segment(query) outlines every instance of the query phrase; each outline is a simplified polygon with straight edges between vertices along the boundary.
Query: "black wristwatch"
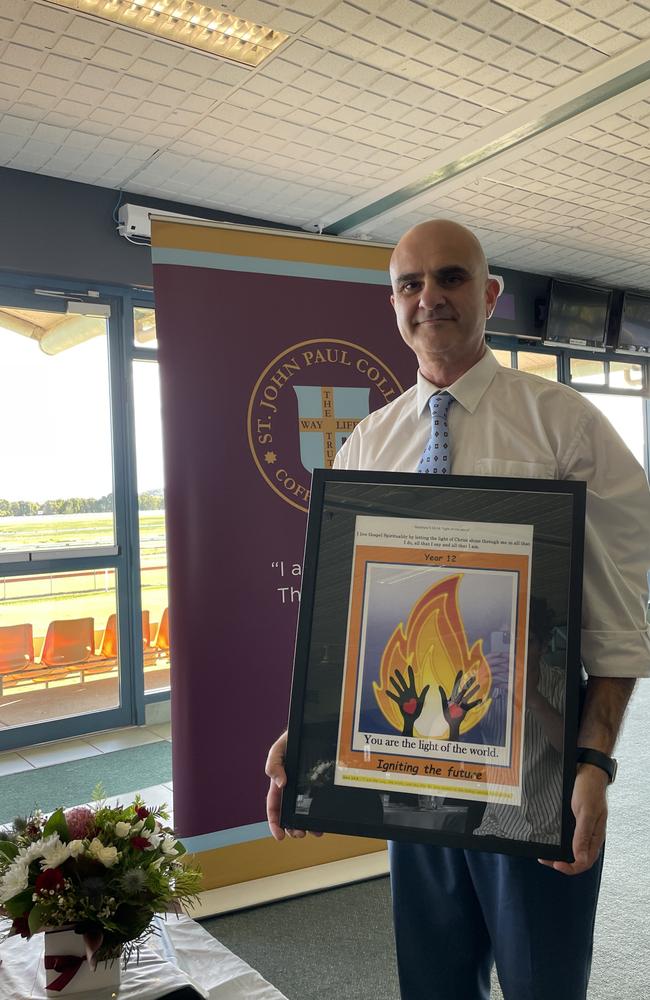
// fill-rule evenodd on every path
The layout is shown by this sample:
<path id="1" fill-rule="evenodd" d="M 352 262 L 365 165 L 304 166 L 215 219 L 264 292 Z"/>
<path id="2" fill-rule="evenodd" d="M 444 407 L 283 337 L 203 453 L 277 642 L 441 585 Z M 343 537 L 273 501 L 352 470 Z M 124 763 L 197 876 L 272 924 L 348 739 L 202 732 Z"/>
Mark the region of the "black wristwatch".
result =
<path id="1" fill-rule="evenodd" d="M 577 747 L 577 763 L 587 763 L 599 767 L 607 773 L 610 785 L 614 782 L 618 768 L 617 760 L 601 751 L 592 748 L 582 747 Z"/>

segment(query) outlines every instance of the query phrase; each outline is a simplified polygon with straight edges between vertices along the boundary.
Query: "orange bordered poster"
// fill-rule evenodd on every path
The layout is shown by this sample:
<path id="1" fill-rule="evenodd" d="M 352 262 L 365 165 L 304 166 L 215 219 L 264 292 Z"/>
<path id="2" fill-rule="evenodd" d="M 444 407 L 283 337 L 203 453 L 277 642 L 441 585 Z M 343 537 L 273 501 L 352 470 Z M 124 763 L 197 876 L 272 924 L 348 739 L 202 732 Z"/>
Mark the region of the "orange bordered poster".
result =
<path id="1" fill-rule="evenodd" d="M 527 646 L 527 624 L 533 532 L 532 525 L 492 524 L 357 516 L 335 782 L 379 789 L 520 805 Z"/>
<path id="2" fill-rule="evenodd" d="M 580 627 L 585 498 L 585 483 L 496 477 L 315 470 L 313 474 L 292 685 L 281 823 L 288 828 L 420 842 L 554 860 L 570 860 L 573 823 L 570 802 L 575 774 L 580 688 Z"/>

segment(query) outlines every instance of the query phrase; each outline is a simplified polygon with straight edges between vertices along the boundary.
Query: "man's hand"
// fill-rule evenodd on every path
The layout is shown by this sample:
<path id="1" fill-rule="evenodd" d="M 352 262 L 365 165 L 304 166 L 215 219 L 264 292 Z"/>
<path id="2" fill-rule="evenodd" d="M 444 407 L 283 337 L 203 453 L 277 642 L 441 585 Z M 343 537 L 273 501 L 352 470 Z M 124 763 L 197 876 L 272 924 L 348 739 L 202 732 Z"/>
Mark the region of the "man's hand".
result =
<path id="1" fill-rule="evenodd" d="M 540 860 L 540 863 L 552 868 L 566 875 L 576 875 L 588 870 L 597 860 L 605 840 L 607 817 L 607 807 L 606 790 L 609 782 L 606 773 L 598 767 L 588 764 L 579 764 L 577 773 L 571 803 L 576 822 L 572 846 L 575 861 L 571 863 L 556 861 Z"/>
<path id="2" fill-rule="evenodd" d="M 572 847 L 575 860 L 573 864 L 545 861 L 540 862 L 568 875 L 575 875 L 589 869 L 597 858 L 605 839 L 607 816 L 606 792 L 608 781 L 606 773 L 596 766 L 584 763 L 578 766 L 571 803 L 576 822 Z M 635 685 L 635 678 L 590 676 L 578 736 L 578 746 L 593 747 L 611 756 L 627 705 Z"/>
<path id="3" fill-rule="evenodd" d="M 265 768 L 265 772 L 270 779 L 266 802 L 267 819 L 272 836 L 278 841 L 283 840 L 286 832 L 290 837 L 299 838 L 305 837 L 306 831 L 281 828 L 280 821 L 282 790 L 286 784 L 287 779 L 284 767 L 287 739 L 286 730 L 271 747 L 268 754 Z M 321 836 L 320 832 L 315 834 L 317 836 Z"/>

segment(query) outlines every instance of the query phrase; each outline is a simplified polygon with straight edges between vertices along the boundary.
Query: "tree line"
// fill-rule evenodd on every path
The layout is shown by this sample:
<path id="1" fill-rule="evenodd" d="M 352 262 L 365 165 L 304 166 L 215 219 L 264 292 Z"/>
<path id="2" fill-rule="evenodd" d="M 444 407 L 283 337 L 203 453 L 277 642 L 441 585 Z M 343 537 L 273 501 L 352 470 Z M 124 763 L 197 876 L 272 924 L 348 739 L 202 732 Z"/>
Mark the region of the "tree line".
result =
<path id="1" fill-rule="evenodd" d="M 41 503 L 26 500 L 12 501 L 0 498 L 0 517 L 30 515 L 96 513 L 109 513 L 113 511 L 113 493 L 97 498 L 67 497 L 69 498 L 48 500 Z M 164 510 L 164 495 L 162 490 L 154 490 L 138 494 L 138 506 L 140 510 Z"/>

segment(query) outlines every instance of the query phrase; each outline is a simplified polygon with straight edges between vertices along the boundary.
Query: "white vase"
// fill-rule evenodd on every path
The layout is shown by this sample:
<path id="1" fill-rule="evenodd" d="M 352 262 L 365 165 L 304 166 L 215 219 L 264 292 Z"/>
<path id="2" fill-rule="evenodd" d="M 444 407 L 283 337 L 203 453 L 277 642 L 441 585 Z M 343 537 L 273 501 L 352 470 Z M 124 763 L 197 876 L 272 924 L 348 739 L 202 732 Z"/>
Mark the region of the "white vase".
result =
<path id="1" fill-rule="evenodd" d="M 119 956 L 108 962 L 98 962 L 94 971 L 90 966 L 86 956 L 86 949 L 83 935 L 76 933 L 72 927 L 62 927 L 44 931 L 44 957 L 46 984 L 46 992 L 52 996 L 66 996 L 85 991 L 92 993 L 97 990 L 118 986 L 120 981 L 121 960 Z"/>

